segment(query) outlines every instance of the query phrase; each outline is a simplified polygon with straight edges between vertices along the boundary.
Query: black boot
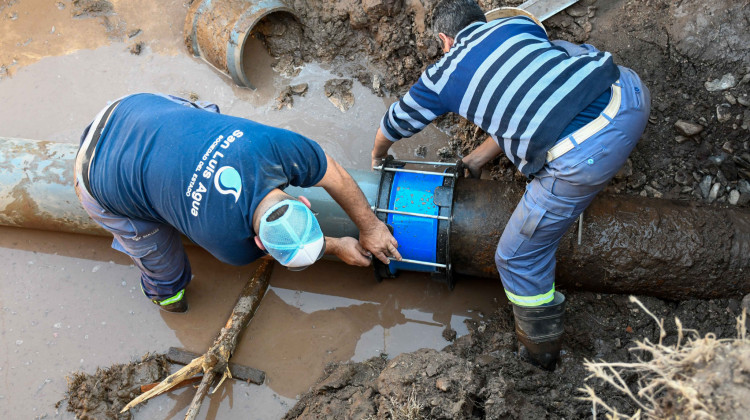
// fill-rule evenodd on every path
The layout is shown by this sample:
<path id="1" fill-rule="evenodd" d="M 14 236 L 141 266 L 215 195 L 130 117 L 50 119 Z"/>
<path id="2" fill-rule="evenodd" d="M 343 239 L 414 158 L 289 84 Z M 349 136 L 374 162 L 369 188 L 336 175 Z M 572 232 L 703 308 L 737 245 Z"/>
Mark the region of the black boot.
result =
<path id="1" fill-rule="evenodd" d="M 183 289 L 175 295 L 169 298 L 165 299 L 161 301 L 156 300 L 152 300 L 160 309 L 168 312 L 179 313 L 183 313 L 187 311 L 189 307 L 185 294 L 185 290 Z"/>
<path id="2" fill-rule="evenodd" d="M 519 344 L 519 355 L 532 364 L 550 371 L 554 371 L 560 353 L 563 331 L 563 318 L 565 310 L 565 296 L 561 293 L 555 291 L 555 297 L 551 305 L 534 307 L 524 307 L 513 304 L 516 331 Z"/>

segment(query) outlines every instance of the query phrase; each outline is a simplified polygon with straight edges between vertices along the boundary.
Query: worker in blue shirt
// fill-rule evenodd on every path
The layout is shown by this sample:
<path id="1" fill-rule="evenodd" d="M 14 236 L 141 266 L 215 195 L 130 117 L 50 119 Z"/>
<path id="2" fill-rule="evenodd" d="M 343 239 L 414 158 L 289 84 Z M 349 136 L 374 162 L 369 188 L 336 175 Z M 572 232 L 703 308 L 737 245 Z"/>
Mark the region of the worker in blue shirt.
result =
<path id="1" fill-rule="evenodd" d="M 304 269 L 325 254 L 332 254 L 351 265 L 368 266 L 373 255 L 387 264 L 389 257 L 400 259 L 396 241 L 385 225 L 376 218 L 364 195 L 349 174 L 313 141 L 293 132 L 222 114 L 215 104 L 197 103 L 171 96 L 151 94 L 135 94 L 123 98 L 105 107 L 83 133 L 75 167 L 75 189 L 85 210 L 100 225 L 114 235 L 112 247 L 130 256 L 141 272 L 141 284 L 144 294 L 162 309 L 171 312 L 184 312 L 188 308 L 184 290 L 191 279 L 191 268 L 181 240 L 181 233 L 225 263 L 236 265 L 249 264 L 267 253 L 289 269 Z M 325 238 L 306 198 L 290 196 L 282 191 L 289 185 L 303 187 L 322 186 L 347 213 L 360 231 L 360 238 Z"/>
<path id="2" fill-rule="evenodd" d="M 524 195 L 504 229 L 494 259 L 507 296 L 513 306 L 520 351 L 524 358 L 546 369 L 554 369 L 560 351 L 565 297 L 554 289 L 555 254 L 561 237 L 624 163 L 645 129 L 650 109 L 650 94 L 633 70 L 614 64 L 611 54 L 599 51 L 591 45 L 576 45 L 563 41 L 550 41 L 541 23 L 528 13 L 517 9 L 509 16 L 487 22 L 484 13 L 474 0 L 442 0 L 434 7 L 432 27 L 441 43 L 445 57 L 425 70 L 418 81 L 403 98 L 391 106 L 382 119 L 372 151 L 373 166 L 377 166 L 394 142 L 417 133 L 441 114 L 454 112 L 473 122 L 490 135 L 484 142 L 462 160 L 471 176 L 479 177 L 483 165 L 503 152 L 529 180 Z"/>

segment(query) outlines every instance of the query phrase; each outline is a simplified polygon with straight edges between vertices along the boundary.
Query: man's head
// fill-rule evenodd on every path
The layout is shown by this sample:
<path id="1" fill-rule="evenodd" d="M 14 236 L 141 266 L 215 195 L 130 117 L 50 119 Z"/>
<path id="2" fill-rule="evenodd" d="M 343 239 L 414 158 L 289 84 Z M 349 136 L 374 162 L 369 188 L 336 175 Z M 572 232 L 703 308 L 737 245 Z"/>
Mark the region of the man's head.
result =
<path id="1" fill-rule="evenodd" d="M 255 225 L 256 233 L 256 243 L 260 248 L 264 249 L 280 263 L 293 270 L 302 270 L 321 258 L 325 251 L 325 240 L 319 224 L 315 216 L 309 207 L 309 202 L 303 196 L 298 200 L 280 191 L 276 190 L 263 200 L 256 211 L 262 212 Z"/>
<path id="2" fill-rule="evenodd" d="M 458 33 L 465 27 L 474 22 L 486 22 L 485 16 L 482 10 L 475 0 L 442 0 L 433 8 L 432 27 L 433 31 L 440 39 L 447 53 L 445 45 L 448 38 L 450 39 L 450 44 L 447 48 L 449 49 Z"/>

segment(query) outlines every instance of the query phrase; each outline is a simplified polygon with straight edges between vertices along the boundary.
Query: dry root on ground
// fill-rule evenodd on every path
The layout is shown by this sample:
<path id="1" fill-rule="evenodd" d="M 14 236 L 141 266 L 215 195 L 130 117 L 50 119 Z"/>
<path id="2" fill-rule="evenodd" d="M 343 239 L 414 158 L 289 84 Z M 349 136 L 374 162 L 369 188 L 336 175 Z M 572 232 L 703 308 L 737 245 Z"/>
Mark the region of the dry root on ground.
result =
<path id="1" fill-rule="evenodd" d="M 679 319 L 675 319 L 678 329 L 677 343 L 668 347 L 662 343 L 666 335 L 663 321 L 654 316 L 637 298 L 631 296 L 631 301 L 636 303 L 657 322 L 661 332 L 658 343 L 652 343 L 648 340 L 637 341 L 631 351 L 636 354 L 636 362 L 594 362 L 588 361 L 584 364 L 591 373 L 587 380 L 594 378 L 614 388 L 632 400 L 638 408 L 632 415 L 623 414 L 598 395 L 594 387 L 586 385 L 580 390 L 587 394 L 583 399 L 591 402 L 594 419 L 601 411 L 608 419 L 651 419 L 674 418 L 699 419 L 744 418 L 750 408 L 750 341 L 747 337 L 746 310 L 737 319 L 737 339 L 718 339 L 712 332 L 701 338 L 698 331 L 683 329 Z M 637 377 L 635 384 L 625 378 Z"/>

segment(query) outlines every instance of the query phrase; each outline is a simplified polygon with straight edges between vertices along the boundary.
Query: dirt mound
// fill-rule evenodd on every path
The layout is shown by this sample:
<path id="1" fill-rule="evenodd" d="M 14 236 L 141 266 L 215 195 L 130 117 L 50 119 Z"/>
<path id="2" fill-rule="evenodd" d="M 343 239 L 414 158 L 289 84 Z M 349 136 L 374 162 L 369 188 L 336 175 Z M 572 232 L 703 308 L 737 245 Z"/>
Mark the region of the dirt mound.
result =
<path id="1" fill-rule="evenodd" d="M 134 363 L 114 365 L 107 368 L 99 368 L 93 376 L 82 372 L 75 373 L 68 378 L 68 390 L 66 395 L 68 411 L 75 413 L 76 418 L 83 420 L 114 419 L 131 419 L 130 412 L 119 414 L 120 410 L 133 399 L 141 394 L 139 386 L 160 381 L 169 374 L 169 363 L 164 355 L 146 355 L 140 362 Z"/>
<path id="2" fill-rule="evenodd" d="M 455 419 L 540 418 L 557 419 L 590 417 L 592 408 L 580 390 L 590 373 L 584 365 L 584 360 L 637 361 L 642 352 L 633 352 L 639 340 L 660 341 L 661 331 L 647 312 L 624 296 L 572 292 L 568 297 L 562 359 L 555 373 L 546 372 L 521 361 L 516 354 L 516 342 L 510 305 L 503 305 L 484 323 L 468 322 L 470 333 L 461 337 L 441 352 L 426 350 L 401 355 L 389 361 L 377 358 L 361 363 L 350 363 L 330 367 L 318 385 L 303 397 L 287 415 L 290 420 L 327 417 L 344 418 L 450 418 Z M 718 338 L 736 337 L 735 317 L 742 313 L 740 300 L 723 300 L 668 302 L 652 298 L 643 298 L 645 305 L 657 316 L 666 319 L 664 345 L 675 345 L 679 328 L 673 317 L 682 318 L 684 326 L 703 332 L 712 332 Z M 633 413 L 640 407 L 617 390 L 602 388 L 596 383 L 598 393 L 620 412 Z M 623 379 L 630 385 L 637 384 L 637 376 L 631 374 Z M 402 408 L 398 413 L 411 412 L 411 417 L 393 414 L 395 408 Z"/>
<path id="3" fill-rule="evenodd" d="M 745 1 L 720 0 L 709 4 L 699 0 L 628 2 L 621 0 L 581 0 L 577 4 L 543 22 L 551 37 L 578 43 L 587 42 L 612 53 L 618 63 L 635 69 L 652 92 L 652 115 L 644 136 L 625 167 L 609 187 L 611 192 L 743 206 L 750 204 L 750 144 L 748 140 L 750 68 L 750 35 L 745 28 L 750 12 Z M 343 75 L 354 77 L 379 94 L 401 95 L 417 80 L 422 71 L 440 58 L 439 45 L 430 28 L 433 0 L 351 0 L 343 2 L 296 0 L 292 5 L 299 18 L 269 19 L 257 29 L 273 56 L 279 57 L 281 70 L 288 74 L 308 60 L 329 63 Z M 450 114 L 438 120 L 438 126 L 453 136 L 448 148 L 440 151 L 439 158 L 464 157 L 488 136 L 463 118 Z M 524 179 L 504 156 L 488 165 L 492 178 L 522 183 Z M 522 1 L 478 0 L 485 11 L 501 6 L 518 6 Z M 696 131 L 685 133 L 685 123 L 697 127 Z"/>

